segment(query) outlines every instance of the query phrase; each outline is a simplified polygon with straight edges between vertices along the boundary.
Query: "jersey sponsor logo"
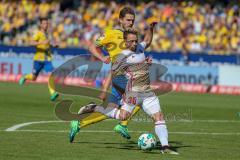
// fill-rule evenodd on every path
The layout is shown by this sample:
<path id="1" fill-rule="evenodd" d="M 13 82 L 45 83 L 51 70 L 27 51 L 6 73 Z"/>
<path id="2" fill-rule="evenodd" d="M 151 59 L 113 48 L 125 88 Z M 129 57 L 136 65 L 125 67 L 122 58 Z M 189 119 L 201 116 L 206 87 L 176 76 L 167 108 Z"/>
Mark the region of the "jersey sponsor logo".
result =
<path id="1" fill-rule="evenodd" d="M 123 37 L 122 36 L 118 36 L 118 39 L 123 39 Z"/>
<path id="2" fill-rule="evenodd" d="M 117 47 L 119 47 L 119 49 L 123 50 L 126 49 L 125 44 L 125 43 L 123 40 L 120 44 L 119 42 L 119 46 L 117 43 L 111 42 L 106 44 L 106 48 L 108 51 L 112 51 L 118 48 Z"/>
<path id="3" fill-rule="evenodd" d="M 105 34 L 103 34 L 96 40 L 100 41 L 104 39 L 105 38 Z"/>

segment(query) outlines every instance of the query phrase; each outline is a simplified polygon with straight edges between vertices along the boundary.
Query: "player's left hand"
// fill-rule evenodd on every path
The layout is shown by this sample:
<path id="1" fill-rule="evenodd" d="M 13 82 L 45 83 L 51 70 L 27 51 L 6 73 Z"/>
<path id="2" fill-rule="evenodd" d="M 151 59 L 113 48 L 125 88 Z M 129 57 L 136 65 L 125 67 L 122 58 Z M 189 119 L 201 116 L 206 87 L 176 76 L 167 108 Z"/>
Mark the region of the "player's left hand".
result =
<path id="1" fill-rule="evenodd" d="M 59 44 L 55 42 L 50 45 L 55 48 L 59 47 Z"/>
<path id="2" fill-rule="evenodd" d="M 109 64 L 111 61 L 109 56 L 105 56 L 103 59 L 103 62 L 107 64 Z"/>
<path id="3" fill-rule="evenodd" d="M 107 97 L 107 93 L 103 91 L 103 92 L 100 93 L 99 98 L 100 99 L 103 101 L 105 101 L 106 97 Z"/>
<path id="4" fill-rule="evenodd" d="M 152 28 L 154 28 L 158 23 L 159 22 L 155 21 L 151 23 L 150 26 Z"/>
<path id="5" fill-rule="evenodd" d="M 152 64 L 152 57 L 146 57 L 145 59 L 148 64 Z"/>

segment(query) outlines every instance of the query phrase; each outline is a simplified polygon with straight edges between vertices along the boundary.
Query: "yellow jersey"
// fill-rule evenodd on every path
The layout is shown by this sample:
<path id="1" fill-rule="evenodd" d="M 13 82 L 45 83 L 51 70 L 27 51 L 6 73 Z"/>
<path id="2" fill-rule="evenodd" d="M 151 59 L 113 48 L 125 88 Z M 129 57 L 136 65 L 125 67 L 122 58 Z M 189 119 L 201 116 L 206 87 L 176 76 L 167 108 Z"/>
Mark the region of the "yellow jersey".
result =
<path id="1" fill-rule="evenodd" d="M 34 56 L 34 60 L 37 61 L 50 61 L 52 60 L 52 56 L 50 48 L 50 44 L 40 44 L 42 45 L 37 45 L 36 48 L 36 54 Z M 38 31 L 38 33 L 37 31 L 35 35 L 34 33 L 33 39 L 34 41 L 41 42 L 47 40 L 48 38 L 46 34 L 47 33 L 41 32 L 43 31 Z"/>
<path id="2" fill-rule="evenodd" d="M 107 29 L 103 35 L 104 36 L 99 37 L 95 42 L 96 46 L 99 47 L 104 47 L 108 53 L 110 57 L 111 61 L 111 62 L 115 62 L 115 61 L 117 57 L 122 51 L 122 50 L 126 49 L 126 48 L 123 37 L 123 31 L 120 29 Z"/>

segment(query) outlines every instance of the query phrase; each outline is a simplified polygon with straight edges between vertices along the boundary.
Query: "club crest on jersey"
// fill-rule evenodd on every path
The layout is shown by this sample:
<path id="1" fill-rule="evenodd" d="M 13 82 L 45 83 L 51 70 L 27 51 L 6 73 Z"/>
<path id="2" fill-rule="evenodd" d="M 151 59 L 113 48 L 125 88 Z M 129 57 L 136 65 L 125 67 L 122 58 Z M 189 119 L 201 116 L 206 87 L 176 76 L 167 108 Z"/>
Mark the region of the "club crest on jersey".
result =
<path id="1" fill-rule="evenodd" d="M 105 38 L 105 34 L 103 34 L 96 40 L 100 41 L 104 39 Z"/>

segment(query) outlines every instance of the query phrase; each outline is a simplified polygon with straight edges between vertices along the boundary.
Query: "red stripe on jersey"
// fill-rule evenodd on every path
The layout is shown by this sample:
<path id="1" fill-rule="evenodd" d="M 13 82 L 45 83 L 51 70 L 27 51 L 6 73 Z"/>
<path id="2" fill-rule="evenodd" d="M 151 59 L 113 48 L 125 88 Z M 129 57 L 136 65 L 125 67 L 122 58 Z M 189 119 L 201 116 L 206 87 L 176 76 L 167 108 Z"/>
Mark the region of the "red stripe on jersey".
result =
<path id="1" fill-rule="evenodd" d="M 128 91 L 132 91 L 133 78 L 133 74 L 129 68 L 128 67 L 127 72 L 130 76 L 130 79 L 128 83 Z"/>

